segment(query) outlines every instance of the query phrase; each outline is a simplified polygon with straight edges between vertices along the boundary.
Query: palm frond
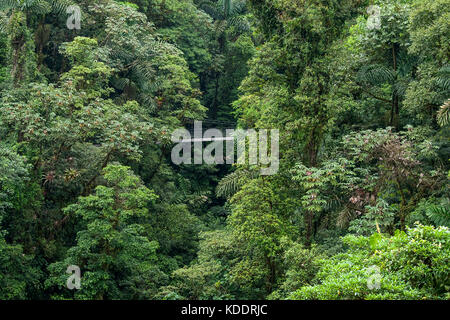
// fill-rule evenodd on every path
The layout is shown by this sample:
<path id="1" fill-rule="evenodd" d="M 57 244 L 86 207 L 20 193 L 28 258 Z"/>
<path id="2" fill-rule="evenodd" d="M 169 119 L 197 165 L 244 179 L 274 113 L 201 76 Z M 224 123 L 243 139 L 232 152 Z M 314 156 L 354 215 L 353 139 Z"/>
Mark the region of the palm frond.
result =
<path id="1" fill-rule="evenodd" d="M 219 183 L 216 190 L 217 197 L 229 198 L 239 191 L 239 190 L 248 180 L 256 177 L 258 174 L 252 171 L 241 169 L 242 170 L 237 170 L 230 174 L 224 177 Z"/>
<path id="2" fill-rule="evenodd" d="M 223 12 L 222 12 L 220 4 L 218 2 L 210 1 L 203 1 L 202 3 L 198 5 L 198 8 L 206 13 L 210 16 L 215 20 L 222 20 L 223 18 Z"/>
<path id="3" fill-rule="evenodd" d="M 396 94 L 401 97 L 405 96 L 407 89 L 408 89 L 411 78 L 407 78 L 405 79 L 401 79 L 393 85 L 393 89 Z"/>
<path id="4" fill-rule="evenodd" d="M 243 34 L 241 33 L 245 33 L 251 31 L 251 27 L 250 24 L 247 19 L 241 16 L 233 16 L 235 17 L 231 17 L 229 21 L 229 25 L 234 27 L 238 33 Z"/>
<path id="5" fill-rule="evenodd" d="M 247 9 L 247 5 L 245 0 L 238 0 L 232 2 L 231 11 L 231 16 L 244 15 Z"/>
<path id="6" fill-rule="evenodd" d="M 448 99 L 440 108 L 437 115 L 437 121 L 440 126 L 444 126 L 449 124 L 450 120 L 450 99 Z"/>
<path id="7" fill-rule="evenodd" d="M 0 4 L 0 11 L 4 11 L 12 9 L 16 9 L 22 11 L 31 11 L 36 14 L 46 14 L 52 10 L 52 6 L 49 1 L 43 0 L 2 0 Z"/>
<path id="8" fill-rule="evenodd" d="M 337 199 L 330 199 L 324 204 L 323 209 L 326 211 L 335 211 L 341 207 L 342 206 L 341 202 Z"/>
<path id="9" fill-rule="evenodd" d="M 73 1 L 69 0 L 53 0 L 49 3 L 51 3 L 52 12 L 56 13 L 58 15 L 65 14 L 68 7 L 72 5 L 73 5 Z"/>
<path id="10" fill-rule="evenodd" d="M 350 221 L 354 219 L 354 215 L 353 211 L 348 208 L 344 208 L 343 210 L 339 212 L 336 222 L 336 226 L 343 229 L 347 228 L 350 222 Z"/>
<path id="11" fill-rule="evenodd" d="M 8 20 L 6 14 L 4 12 L 0 11 L 0 33 L 6 33 L 6 29 Z"/>
<path id="12" fill-rule="evenodd" d="M 231 18 L 236 17 L 245 13 L 246 9 L 246 1 L 242 0 L 234 0 L 236 1 L 229 0 L 209 1 L 207 0 L 198 5 L 198 9 L 202 10 L 212 17 L 215 20 L 227 20 Z"/>
<path id="13" fill-rule="evenodd" d="M 122 90 L 124 90 L 126 86 L 128 86 L 130 84 L 130 80 L 127 78 L 115 78 L 111 80 L 112 85 L 117 89 Z"/>
<path id="14" fill-rule="evenodd" d="M 358 82 L 371 85 L 378 85 L 391 82 L 395 79 L 395 75 L 393 71 L 386 67 L 378 64 L 373 65 L 365 66 L 358 72 L 357 77 Z"/>
<path id="15" fill-rule="evenodd" d="M 443 226 L 450 227 L 450 203 L 449 199 L 447 199 L 440 205 L 432 205 L 426 210 L 426 214 L 430 220 L 438 226 Z"/>
<path id="16" fill-rule="evenodd" d="M 17 0 L 2 0 L 0 3 L 0 11 L 6 11 L 10 9 L 16 8 L 18 5 L 19 4 Z"/>
<path id="17" fill-rule="evenodd" d="M 32 1 L 32 3 L 30 3 L 29 7 L 25 8 L 25 10 L 29 10 L 36 14 L 41 15 L 47 14 L 47 13 L 51 12 L 52 8 L 51 4 L 49 2 L 42 0 L 35 0 L 37 1 Z"/>
<path id="18" fill-rule="evenodd" d="M 450 65 L 446 65 L 439 70 L 438 75 L 438 79 L 436 80 L 437 86 L 438 86 L 444 90 L 448 91 L 449 89 L 450 91 Z"/>

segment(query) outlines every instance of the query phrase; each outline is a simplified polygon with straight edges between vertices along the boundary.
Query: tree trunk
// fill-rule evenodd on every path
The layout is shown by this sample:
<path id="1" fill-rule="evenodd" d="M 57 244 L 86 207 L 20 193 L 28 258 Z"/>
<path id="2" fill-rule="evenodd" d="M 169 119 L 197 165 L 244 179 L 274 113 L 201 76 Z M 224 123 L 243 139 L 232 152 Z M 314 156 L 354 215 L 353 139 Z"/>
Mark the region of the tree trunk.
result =
<path id="1" fill-rule="evenodd" d="M 19 87 L 21 83 L 25 78 L 26 70 L 27 57 L 26 56 L 27 26 L 26 17 L 22 12 L 14 10 L 10 19 L 9 24 L 10 41 L 11 53 L 11 75 L 13 82 L 14 87 Z"/>

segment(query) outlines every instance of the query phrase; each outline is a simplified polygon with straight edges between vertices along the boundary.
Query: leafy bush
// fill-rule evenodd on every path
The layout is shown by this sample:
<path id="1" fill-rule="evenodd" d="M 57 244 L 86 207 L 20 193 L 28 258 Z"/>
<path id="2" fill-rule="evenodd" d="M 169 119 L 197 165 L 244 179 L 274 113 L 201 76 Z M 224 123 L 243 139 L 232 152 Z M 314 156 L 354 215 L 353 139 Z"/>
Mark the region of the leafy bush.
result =
<path id="1" fill-rule="evenodd" d="M 450 298 L 450 230 L 445 227 L 434 227 L 417 224 L 414 228 L 408 228 L 407 232 L 397 231 L 395 235 L 390 237 L 379 234 L 375 234 L 369 237 L 347 235 L 343 240 L 351 248 L 345 253 L 337 255 L 328 260 L 322 260 L 322 266 L 315 280 L 317 284 L 303 287 L 291 294 L 290 299 L 446 299 Z"/>

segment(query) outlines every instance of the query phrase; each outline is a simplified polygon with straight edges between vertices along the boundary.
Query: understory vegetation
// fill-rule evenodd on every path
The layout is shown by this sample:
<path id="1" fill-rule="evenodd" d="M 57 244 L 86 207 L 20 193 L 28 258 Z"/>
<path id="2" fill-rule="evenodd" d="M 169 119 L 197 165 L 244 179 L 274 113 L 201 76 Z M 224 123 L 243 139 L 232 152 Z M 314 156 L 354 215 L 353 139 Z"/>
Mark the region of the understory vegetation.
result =
<path id="1" fill-rule="evenodd" d="M 450 299 L 450 110 L 450 0 L 128 0 L 1 0 L 0 5 L 0 299 L 300 299 Z M 261 165 L 175 165 L 171 160 L 172 132 L 181 127 L 191 128 L 194 121 L 203 121 L 204 129 L 279 129 L 279 171 L 273 175 L 260 175 Z M 82 288 L 71 290 L 66 286 L 69 266 L 80 266 Z M 75 5 L 81 9 L 80 28 L 68 28 L 68 7 Z"/>

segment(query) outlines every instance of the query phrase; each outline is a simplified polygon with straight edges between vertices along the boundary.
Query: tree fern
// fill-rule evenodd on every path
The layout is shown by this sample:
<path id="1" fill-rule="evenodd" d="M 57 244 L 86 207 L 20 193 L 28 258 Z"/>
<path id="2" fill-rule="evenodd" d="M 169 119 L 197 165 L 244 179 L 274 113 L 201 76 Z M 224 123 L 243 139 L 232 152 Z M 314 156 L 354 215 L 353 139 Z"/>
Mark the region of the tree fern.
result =
<path id="1" fill-rule="evenodd" d="M 52 12 L 59 14 L 64 14 L 67 8 L 74 3 L 69 0 L 2 0 L 0 4 L 0 11 L 8 11 L 14 9 L 21 11 L 27 12 L 31 12 L 35 14 L 46 14 Z"/>
<path id="2" fill-rule="evenodd" d="M 443 226 L 450 227 L 450 200 L 446 199 L 441 205 L 430 205 L 425 212 L 429 219 L 437 226 Z"/>
<path id="3" fill-rule="evenodd" d="M 6 11 L 13 9 L 21 11 L 30 12 L 37 14 L 44 14 L 50 12 L 52 8 L 51 4 L 47 1 L 43 0 L 4 0 L 0 5 L 0 10 Z"/>
<path id="4" fill-rule="evenodd" d="M 241 33 L 250 31 L 250 26 L 246 18 L 242 16 L 246 10 L 246 1 L 220 0 L 216 2 L 212 1 L 204 1 L 198 7 L 212 17 L 216 22 L 216 29 L 220 29 L 220 27 L 225 25 L 234 27 Z"/>
<path id="5" fill-rule="evenodd" d="M 239 191 L 239 190 L 248 180 L 256 177 L 258 172 L 241 169 L 234 172 L 224 177 L 219 183 L 217 187 L 216 192 L 217 196 L 220 197 L 229 198 Z"/>
<path id="6" fill-rule="evenodd" d="M 382 65 L 376 64 L 372 64 L 374 65 L 369 65 L 364 67 L 358 72 L 357 77 L 358 82 L 365 84 L 375 85 L 379 85 L 385 83 L 390 83 L 394 81 L 395 75 L 390 69 Z"/>
<path id="7" fill-rule="evenodd" d="M 438 77 L 436 81 L 436 82 L 438 86 L 446 91 L 449 91 L 450 89 L 450 65 L 446 65 L 440 69 L 438 73 Z"/>

